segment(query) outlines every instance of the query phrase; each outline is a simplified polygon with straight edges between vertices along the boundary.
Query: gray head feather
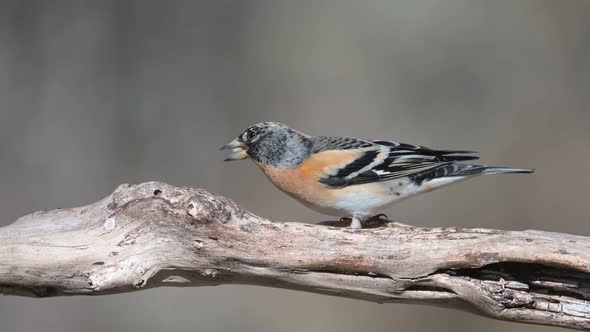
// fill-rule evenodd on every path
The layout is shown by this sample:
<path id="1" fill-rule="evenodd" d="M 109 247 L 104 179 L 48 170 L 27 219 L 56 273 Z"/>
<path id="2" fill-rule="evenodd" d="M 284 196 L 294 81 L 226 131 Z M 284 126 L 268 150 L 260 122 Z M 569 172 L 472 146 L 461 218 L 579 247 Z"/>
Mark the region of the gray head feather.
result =
<path id="1" fill-rule="evenodd" d="M 300 164 L 311 154 L 312 146 L 312 137 L 303 133 L 290 128 L 285 125 L 274 122 L 264 122 L 252 126 L 245 130 L 238 138 L 247 148 L 247 152 L 250 157 L 259 162 L 278 168 L 291 168 Z"/>

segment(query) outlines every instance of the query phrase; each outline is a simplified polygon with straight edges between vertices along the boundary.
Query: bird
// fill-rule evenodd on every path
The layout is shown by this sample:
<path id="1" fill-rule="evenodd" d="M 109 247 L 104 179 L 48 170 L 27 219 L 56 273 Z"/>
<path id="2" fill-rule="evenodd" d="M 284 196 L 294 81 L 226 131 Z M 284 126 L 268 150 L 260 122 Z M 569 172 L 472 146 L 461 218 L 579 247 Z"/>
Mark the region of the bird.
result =
<path id="1" fill-rule="evenodd" d="M 437 150 L 418 145 L 382 140 L 371 140 L 348 137 L 312 136 L 277 122 L 262 122 L 248 127 L 236 138 L 220 149 L 233 151 L 224 161 L 251 159 L 277 188 L 307 207 L 320 213 L 339 217 L 351 221 L 350 228 L 359 229 L 379 212 L 394 204 L 416 195 L 432 191 L 460 181 L 487 174 L 534 173 L 535 169 L 477 165 L 466 162 L 478 159 L 474 151 L 460 150 Z"/>

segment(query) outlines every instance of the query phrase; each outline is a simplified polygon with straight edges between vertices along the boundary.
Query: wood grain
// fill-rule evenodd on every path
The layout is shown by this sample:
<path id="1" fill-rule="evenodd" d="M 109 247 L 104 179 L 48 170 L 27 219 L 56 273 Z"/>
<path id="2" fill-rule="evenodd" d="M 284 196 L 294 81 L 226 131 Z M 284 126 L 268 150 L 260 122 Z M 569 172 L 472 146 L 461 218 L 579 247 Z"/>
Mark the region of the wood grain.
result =
<path id="1" fill-rule="evenodd" d="M 106 198 L 85 207 L 36 212 L 0 229 L 0 294 L 37 297 L 111 294 L 164 286 L 205 286 L 227 284 L 246 284 L 284 288 L 384 303 L 392 302 L 415 303 L 451 307 L 498 319 L 590 330 L 590 238 L 565 234 L 536 231 L 507 231 L 486 229 L 442 228 L 422 228 L 392 223 L 381 227 L 358 230 L 331 226 L 272 221 L 253 215 L 228 199 L 203 190 L 152 182 L 136 185 L 122 185 Z"/>

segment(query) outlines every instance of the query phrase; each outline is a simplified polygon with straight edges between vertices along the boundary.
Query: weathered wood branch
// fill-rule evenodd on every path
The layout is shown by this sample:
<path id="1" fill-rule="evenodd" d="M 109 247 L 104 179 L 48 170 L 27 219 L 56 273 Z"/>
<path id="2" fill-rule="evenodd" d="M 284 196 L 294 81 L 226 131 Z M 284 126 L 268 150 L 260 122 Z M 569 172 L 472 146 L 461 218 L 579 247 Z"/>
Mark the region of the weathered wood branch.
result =
<path id="1" fill-rule="evenodd" d="M 439 228 L 422 228 L 392 223 L 382 227 L 355 231 L 345 228 L 295 223 L 272 222 L 249 213 L 229 200 L 200 189 L 174 187 L 163 183 L 152 182 L 133 186 L 121 185 L 113 194 L 98 202 L 84 207 L 37 212 L 23 217 L 0 229 L 0 294 L 40 297 L 66 295 L 94 295 L 118 293 L 160 286 L 205 286 L 225 284 L 246 284 L 285 288 L 379 302 L 420 303 L 458 308 L 498 319 L 590 330 L 590 237 L 535 231 L 505 231 L 485 229 Z"/>

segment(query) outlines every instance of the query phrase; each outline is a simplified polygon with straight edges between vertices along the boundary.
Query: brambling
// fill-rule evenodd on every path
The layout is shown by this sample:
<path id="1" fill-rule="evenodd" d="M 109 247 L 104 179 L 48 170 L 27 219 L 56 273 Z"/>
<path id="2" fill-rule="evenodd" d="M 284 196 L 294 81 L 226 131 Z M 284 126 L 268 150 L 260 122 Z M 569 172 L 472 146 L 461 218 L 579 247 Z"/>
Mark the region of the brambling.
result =
<path id="1" fill-rule="evenodd" d="M 435 150 L 416 145 L 378 140 L 368 140 L 344 137 L 311 136 L 276 122 L 265 122 L 251 126 L 221 149 L 232 149 L 233 153 L 224 161 L 238 160 L 251 158 L 277 188 L 312 209 L 324 214 L 352 218 L 351 228 L 362 228 L 364 222 L 380 210 L 409 197 L 434 190 L 453 183 L 485 174 L 518 173 L 534 173 L 533 169 L 498 167 L 466 164 L 462 162 L 478 159 L 471 151 L 449 150 Z"/>

